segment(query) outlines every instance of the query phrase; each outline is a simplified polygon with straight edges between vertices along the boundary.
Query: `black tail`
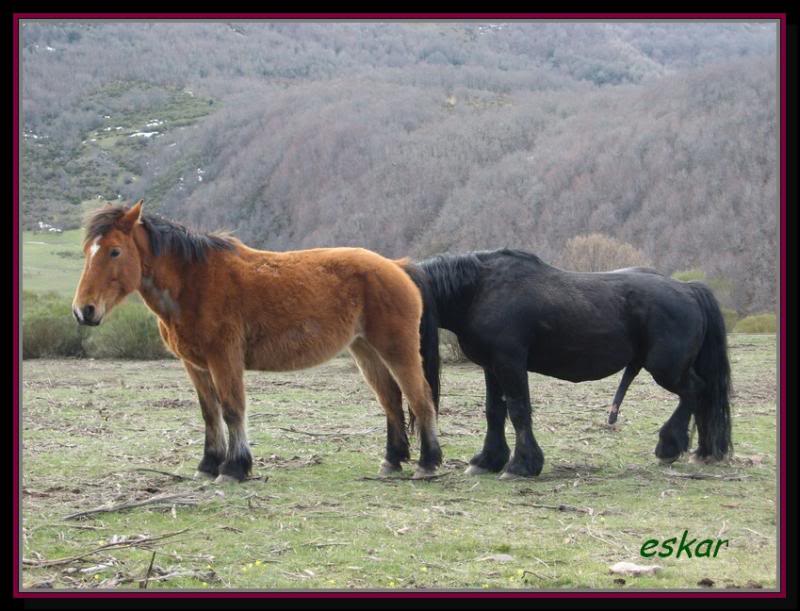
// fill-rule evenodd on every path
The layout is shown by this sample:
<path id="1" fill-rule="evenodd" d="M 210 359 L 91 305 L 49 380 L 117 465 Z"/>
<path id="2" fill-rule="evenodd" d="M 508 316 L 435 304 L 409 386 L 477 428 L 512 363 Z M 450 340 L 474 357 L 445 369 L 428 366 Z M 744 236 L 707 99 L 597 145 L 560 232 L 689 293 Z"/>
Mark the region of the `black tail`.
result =
<path id="1" fill-rule="evenodd" d="M 410 263 L 405 263 L 403 268 L 419 289 L 422 297 L 423 305 L 423 311 L 420 326 L 420 350 L 423 361 L 424 375 L 430 388 L 435 409 L 438 417 L 440 393 L 440 357 L 439 350 L 438 317 L 436 309 L 436 304 L 428 278 L 424 271 Z M 409 423 L 410 431 L 414 430 L 414 416 L 411 412 Z"/>
<path id="2" fill-rule="evenodd" d="M 732 390 L 730 374 L 730 367 L 727 350 L 727 336 L 723 317 L 717 301 L 710 289 L 703 284 L 692 282 L 692 288 L 704 314 L 706 325 L 705 335 L 703 343 L 694 365 L 695 370 L 705 383 L 695 415 L 699 440 L 697 455 L 702 458 L 711 457 L 718 460 L 723 458 L 732 451 L 731 424 L 729 397 Z"/>

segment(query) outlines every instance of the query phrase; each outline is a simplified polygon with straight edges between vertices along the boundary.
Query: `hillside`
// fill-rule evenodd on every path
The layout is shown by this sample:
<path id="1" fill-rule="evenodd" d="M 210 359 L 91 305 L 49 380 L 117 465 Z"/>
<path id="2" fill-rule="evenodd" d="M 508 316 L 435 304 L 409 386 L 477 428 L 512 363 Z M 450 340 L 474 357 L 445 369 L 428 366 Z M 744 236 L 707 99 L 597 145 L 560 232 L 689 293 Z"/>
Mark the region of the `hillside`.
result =
<path id="1" fill-rule="evenodd" d="M 777 148 L 775 28 L 767 24 L 366 24 L 274 24 L 237 22 L 180 24 L 26 25 L 23 30 L 23 225 L 29 229 L 39 220 L 76 228 L 83 211 L 97 201 L 145 197 L 149 208 L 200 228 L 229 228 L 253 246 L 274 249 L 353 244 L 395 256 L 511 246 L 529 249 L 558 264 L 565 241 L 581 233 L 602 232 L 635 245 L 666 273 L 697 267 L 732 284 L 728 302 L 742 312 L 773 308 L 776 296 Z"/>

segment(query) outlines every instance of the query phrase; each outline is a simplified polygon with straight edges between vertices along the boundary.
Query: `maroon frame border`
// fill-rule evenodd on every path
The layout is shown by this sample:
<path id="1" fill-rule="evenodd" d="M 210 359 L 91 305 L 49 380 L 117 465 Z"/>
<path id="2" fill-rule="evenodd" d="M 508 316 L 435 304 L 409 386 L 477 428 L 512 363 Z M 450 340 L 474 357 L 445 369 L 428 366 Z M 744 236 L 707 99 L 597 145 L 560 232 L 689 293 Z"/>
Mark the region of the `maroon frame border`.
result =
<path id="1" fill-rule="evenodd" d="M 779 409 L 781 426 L 780 439 L 781 447 L 786 448 L 786 294 L 787 288 L 786 263 L 786 13 L 13 13 L 13 122 L 12 131 L 13 153 L 13 315 L 13 385 L 14 450 L 12 462 L 14 478 L 12 539 L 15 560 L 12 572 L 14 598 L 256 598 L 530 598 L 602 598 L 606 599 L 687 598 L 719 599 L 734 598 L 785 598 L 787 594 L 786 487 L 786 461 L 782 459 L 780 469 L 780 590 L 763 592 L 741 591 L 590 591 L 446 591 L 434 590 L 412 591 L 395 590 L 329 591 L 258 590 L 208 591 L 59 591 L 49 592 L 20 590 L 19 538 L 20 502 L 19 492 L 20 470 L 19 458 L 20 442 L 18 426 L 20 415 L 20 302 L 19 166 L 20 73 L 19 42 L 20 20 L 86 19 L 109 20 L 255 20 L 442 20 L 458 21 L 484 19 L 533 20 L 718 20 L 722 21 L 742 19 L 779 21 L 780 101 L 780 206 L 779 225 L 780 252 Z"/>

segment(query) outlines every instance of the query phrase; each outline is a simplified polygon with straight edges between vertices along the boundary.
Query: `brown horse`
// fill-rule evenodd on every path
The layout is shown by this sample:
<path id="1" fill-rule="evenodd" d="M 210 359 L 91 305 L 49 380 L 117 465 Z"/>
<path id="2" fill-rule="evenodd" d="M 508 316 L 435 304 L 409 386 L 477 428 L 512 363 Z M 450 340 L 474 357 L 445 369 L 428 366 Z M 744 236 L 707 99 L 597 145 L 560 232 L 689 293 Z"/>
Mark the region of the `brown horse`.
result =
<path id="1" fill-rule="evenodd" d="M 403 393 L 410 404 L 411 424 L 418 422 L 421 451 L 415 478 L 430 477 L 442 460 L 435 430 L 438 378 L 425 379 L 425 372 L 438 369 L 437 338 L 435 325 L 421 325 L 422 300 L 415 269 L 405 260 L 393 261 L 361 248 L 325 248 L 286 252 L 272 252 L 253 249 L 227 234 L 196 234 L 177 224 L 142 212 L 142 199 L 130 208 L 109 204 L 88 218 L 84 243 L 85 264 L 73 303 L 73 313 L 80 324 L 97 326 L 114 306 L 135 290 L 157 316 L 160 333 L 168 348 L 180 358 L 196 389 L 205 423 L 205 450 L 196 475 L 216 477 L 216 481 L 243 480 L 251 471 L 252 460 L 247 436 L 243 370 L 285 371 L 307 368 L 328 361 L 347 346 L 387 415 L 387 447 L 380 474 L 387 475 L 401 471 L 401 462 L 409 460 L 409 445 L 402 406 Z M 226 448 L 223 420 L 229 429 Z"/>

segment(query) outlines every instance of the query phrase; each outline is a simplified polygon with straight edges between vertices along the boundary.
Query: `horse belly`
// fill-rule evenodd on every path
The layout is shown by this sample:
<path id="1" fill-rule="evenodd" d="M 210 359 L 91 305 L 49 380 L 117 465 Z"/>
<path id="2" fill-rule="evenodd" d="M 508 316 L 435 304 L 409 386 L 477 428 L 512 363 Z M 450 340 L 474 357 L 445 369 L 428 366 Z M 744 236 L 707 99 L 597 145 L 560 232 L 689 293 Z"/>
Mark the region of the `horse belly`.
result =
<path id="1" fill-rule="evenodd" d="M 267 337 L 257 335 L 248 339 L 245 355 L 245 368 L 249 370 L 272 371 L 289 371 L 310 368 L 321 364 L 333 358 L 351 342 L 354 333 L 351 329 L 334 332 L 327 328 L 324 333 L 321 324 L 313 322 L 307 322 L 300 326 L 284 330 Z"/>
<path id="2" fill-rule="evenodd" d="M 633 357 L 633 350 L 627 346 L 623 346 L 614 351 L 600 351 L 596 352 L 584 350 L 551 351 L 545 350 L 532 351 L 529 355 L 528 370 L 572 382 L 578 382 L 602 379 L 616 373 L 625 367 Z"/>

